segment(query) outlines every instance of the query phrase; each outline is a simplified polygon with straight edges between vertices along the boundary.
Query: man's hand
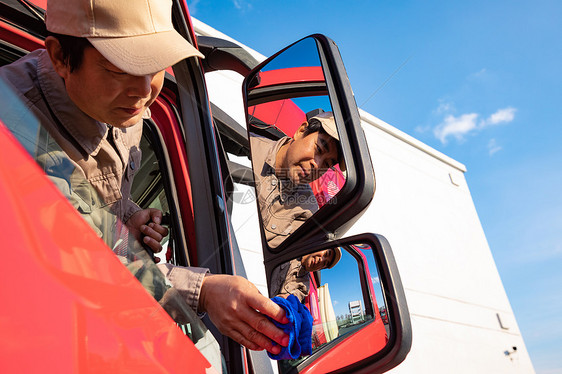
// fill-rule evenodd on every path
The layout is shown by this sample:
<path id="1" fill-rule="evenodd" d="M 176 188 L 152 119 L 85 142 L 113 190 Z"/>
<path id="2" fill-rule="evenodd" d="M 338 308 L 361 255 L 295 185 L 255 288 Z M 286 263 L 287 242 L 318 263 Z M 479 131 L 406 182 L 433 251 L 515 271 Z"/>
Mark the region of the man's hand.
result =
<path id="1" fill-rule="evenodd" d="M 158 253 L 162 250 L 161 241 L 168 233 L 168 229 L 160 224 L 162 220 L 162 213 L 159 209 L 149 208 L 148 209 L 140 210 L 135 213 L 127 220 L 126 225 L 137 240 L 141 240 L 141 234 L 144 234 L 142 242 L 148 246 L 153 252 Z"/>
<path id="2" fill-rule="evenodd" d="M 278 354 L 281 349 L 279 345 L 274 345 L 272 340 L 283 346 L 287 346 L 290 338 L 280 329 L 267 319 L 266 315 L 281 323 L 287 323 L 288 321 L 282 308 L 269 299 L 260 294 L 255 285 L 243 277 L 227 275 L 218 275 L 208 274 L 203 280 L 199 302 L 199 311 L 207 313 L 217 328 L 225 335 L 252 350 L 260 350 L 265 349 L 273 354 Z"/>

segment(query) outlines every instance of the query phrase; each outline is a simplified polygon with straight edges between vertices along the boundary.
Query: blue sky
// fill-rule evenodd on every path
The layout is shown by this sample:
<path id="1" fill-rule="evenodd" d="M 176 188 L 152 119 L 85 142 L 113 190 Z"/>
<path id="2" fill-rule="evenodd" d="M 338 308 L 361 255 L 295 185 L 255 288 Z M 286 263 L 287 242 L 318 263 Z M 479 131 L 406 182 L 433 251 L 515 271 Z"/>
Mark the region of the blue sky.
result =
<path id="1" fill-rule="evenodd" d="M 308 1 L 188 0 L 193 16 L 267 56 L 308 34 L 322 33 L 333 39 L 339 46 L 359 107 L 462 163 L 467 166 L 466 178 L 497 266 L 537 373 L 562 372 L 562 270 L 562 112 L 562 1 L 480 1 Z"/>

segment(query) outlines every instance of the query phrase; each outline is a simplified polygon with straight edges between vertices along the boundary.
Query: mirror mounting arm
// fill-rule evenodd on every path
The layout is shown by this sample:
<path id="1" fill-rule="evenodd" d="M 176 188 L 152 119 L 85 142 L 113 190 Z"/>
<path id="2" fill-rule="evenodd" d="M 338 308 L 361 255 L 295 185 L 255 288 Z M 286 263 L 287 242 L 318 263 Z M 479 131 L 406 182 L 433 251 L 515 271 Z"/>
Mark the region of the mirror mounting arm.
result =
<path id="1" fill-rule="evenodd" d="M 232 70 L 237 72 L 243 76 L 247 76 L 250 71 L 256 67 L 259 63 L 249 52 L 240 46 L 230 41 L 214 37 L 204 36 L 198 36 L 197 41 L 200 52 L 206 57 L 202 61 L 201 59 L 205 73 L 220 70 Z"/>

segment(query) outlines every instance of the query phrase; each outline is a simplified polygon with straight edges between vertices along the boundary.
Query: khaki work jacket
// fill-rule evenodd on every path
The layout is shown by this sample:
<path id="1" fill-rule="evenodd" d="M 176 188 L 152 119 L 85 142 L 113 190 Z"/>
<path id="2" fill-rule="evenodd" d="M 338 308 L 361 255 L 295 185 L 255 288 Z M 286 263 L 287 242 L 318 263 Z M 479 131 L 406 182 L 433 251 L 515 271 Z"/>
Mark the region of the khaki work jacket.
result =
<path id="1" fill-rule="evenodd" d="M 267 138 L 256 136 L 250 136 L 253 167 L 255 174 L 257 197 L 266 239 L 270 247 L 276 247 L 280 244 L 318 210 L 318 204 L 312 190 L 308 184 L 294 185 L 290 181 L 278 178 L 275 174 L 275 158 L 281 146 L 292 140 L 288 137 L 282 138 L 276 142 Z"/>

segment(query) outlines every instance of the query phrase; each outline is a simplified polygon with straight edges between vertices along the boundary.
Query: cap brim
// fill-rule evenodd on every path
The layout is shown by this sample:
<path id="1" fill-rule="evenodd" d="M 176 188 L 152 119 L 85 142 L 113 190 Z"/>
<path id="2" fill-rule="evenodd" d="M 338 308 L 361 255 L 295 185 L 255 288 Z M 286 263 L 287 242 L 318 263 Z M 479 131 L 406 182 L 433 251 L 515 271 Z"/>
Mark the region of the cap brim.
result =
<path id="1" fill-rule="evenodd" d="M 331 126 L 328 124 L 323 121 L 325 120 L 320 120 L 321 123 L 324 130 L 329 135 L 336 140 L 339 141 L 339 137 L 336 129 L 335 126 Z"/>
<path id="2" fill-rule="evenodd" d="M 331 126 L 327 123 L 326 123 L 324 119 L 317 116 L 311 118 L 315 118 L 319 120 L 325 132 L 331 137 L 335 139 L 338 143 L 340 142 L 339 137 L 337 130 L 335 126 Z M 343 172 L 347 171 L 346 170 L 346 166 L 342 156 L 339 162 L 340 169 Z"/>
<path id="3" fill-rule="evenodd" d="M 186 58 L 197 56 L 204 59 L 204 56 L 178 33 L 174 30 L 169 31 L 137 36 L 113 38 L 108 38 L 92 37 L 88 39 L 93 46 L 110 62 L 118 68 L 131 75 L 144 75 L 153 74 L 163 70 Z"/>
<path id="4" fill-rule="evenodd" d="M 340 248 L 335 248 L 334 251 L 334 258 L 332 262 L 329 267 L 329 269 L 333 268 L 339 261 L 340 260 L 342 255 L 341 250 Z"/>

